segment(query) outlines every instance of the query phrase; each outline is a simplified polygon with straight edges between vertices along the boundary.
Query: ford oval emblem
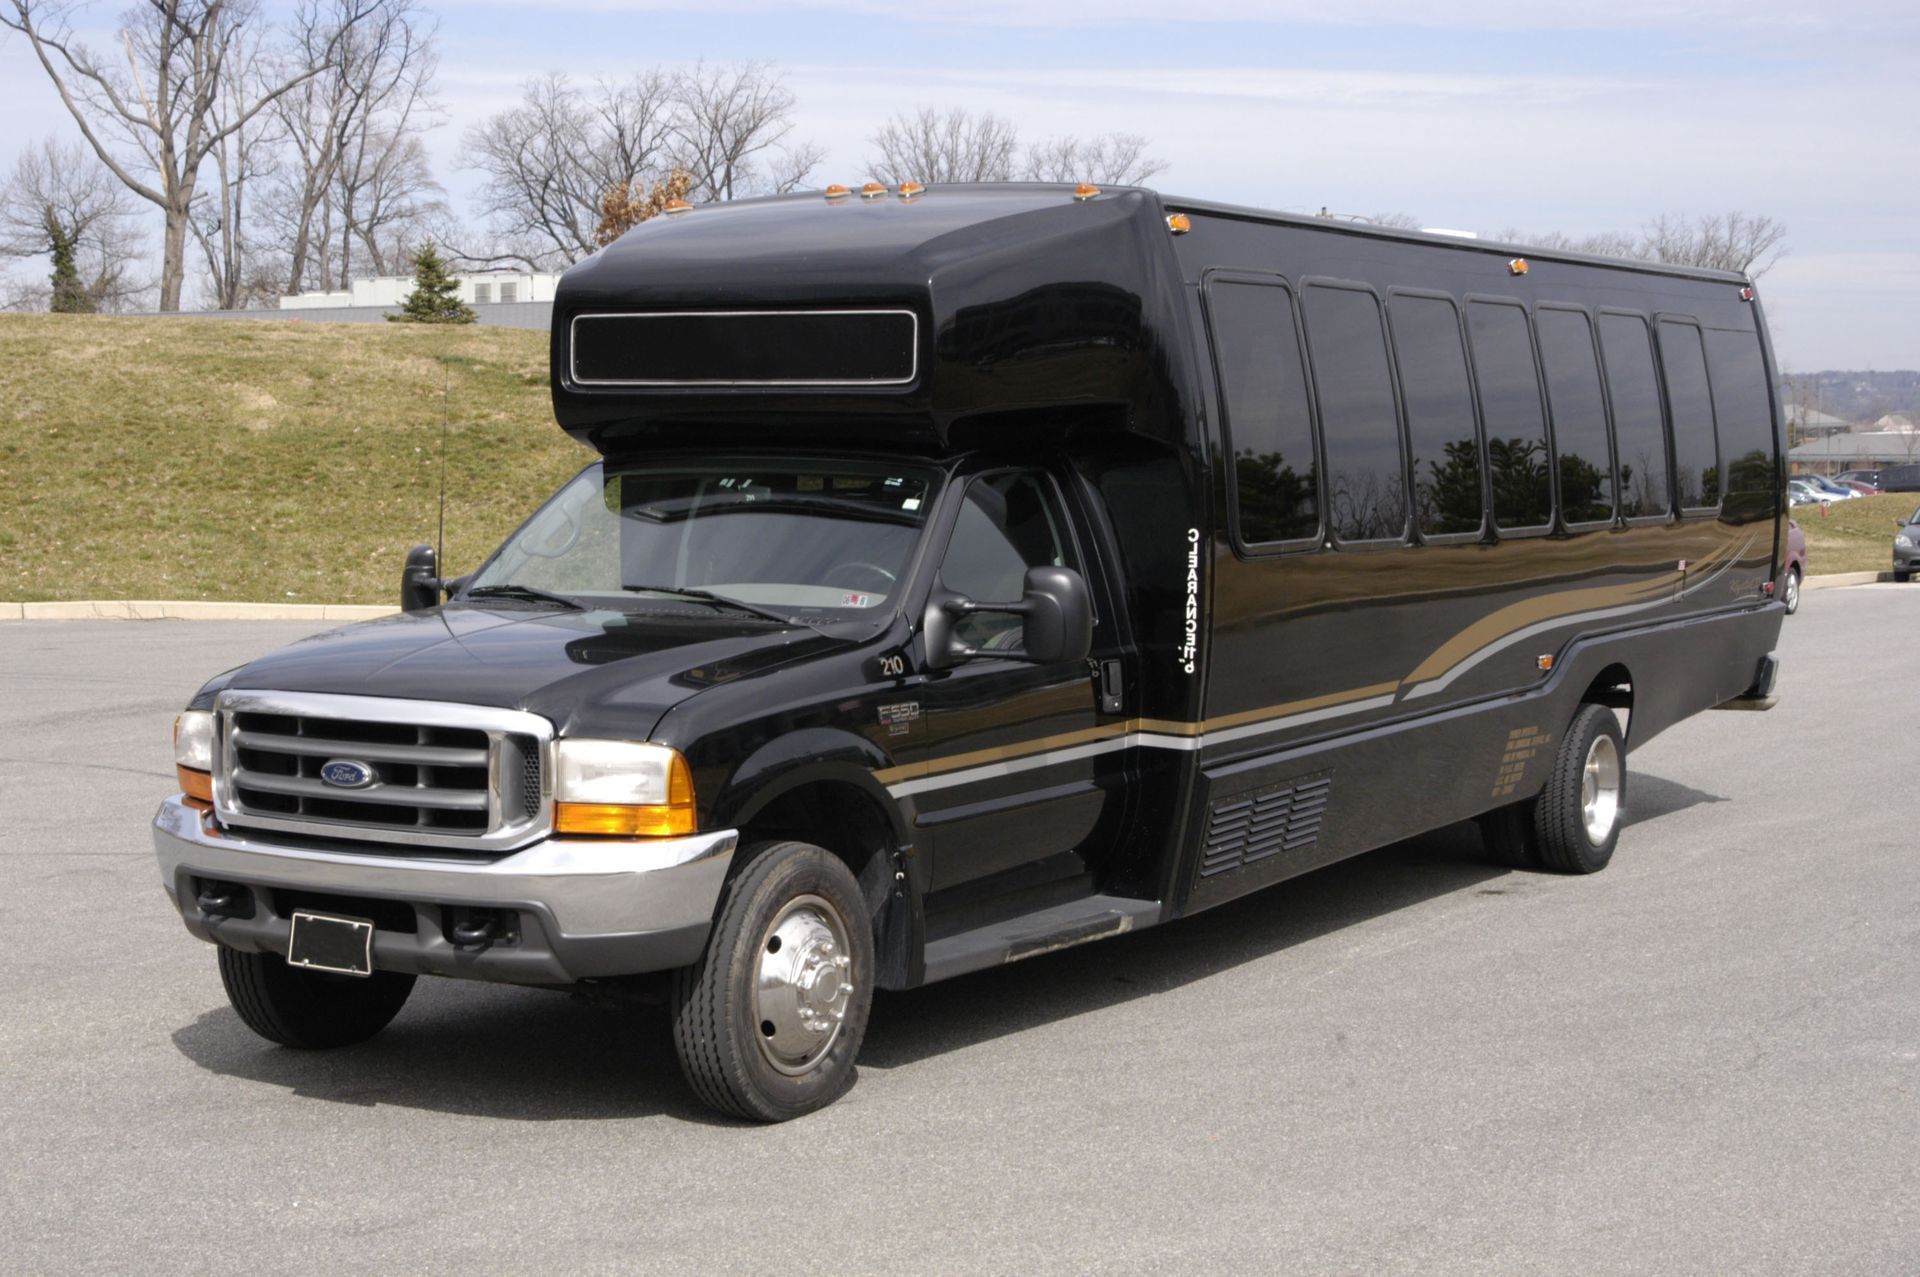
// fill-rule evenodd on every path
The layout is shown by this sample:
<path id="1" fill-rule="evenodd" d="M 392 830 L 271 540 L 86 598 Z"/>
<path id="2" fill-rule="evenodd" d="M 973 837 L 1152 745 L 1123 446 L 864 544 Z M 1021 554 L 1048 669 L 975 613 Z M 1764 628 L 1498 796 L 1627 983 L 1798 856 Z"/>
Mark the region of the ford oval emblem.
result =
<path id="1" fill-rule="evenodd" d="M 320 778 L 327 784 L 338 788 L 353 789 L 365 788 L 374 782 L 376 775 L 373 768 L 366 763 L 355 760 L 337 759 L 327 761 L 320 770 Z"/>

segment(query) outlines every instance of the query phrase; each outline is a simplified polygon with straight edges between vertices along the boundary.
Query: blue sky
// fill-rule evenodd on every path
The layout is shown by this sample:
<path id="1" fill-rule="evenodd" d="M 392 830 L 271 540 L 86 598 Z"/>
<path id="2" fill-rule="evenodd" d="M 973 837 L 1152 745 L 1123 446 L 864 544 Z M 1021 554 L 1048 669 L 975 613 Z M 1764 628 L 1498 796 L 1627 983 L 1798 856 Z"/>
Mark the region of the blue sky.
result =
<path id="1" fill-rule="evenodd" d="M 1169 167 L 1155 182 L 1166 191 L 1290 209 L 1414 213 L 1424 224 L 1482 230 L 1630 230 L 1650 216 L 1741 210 L 1775 215 L 1789 226 L 1790 253 L 1761 283 L 1785 367 L 1920 367 L 1920 126 L 1920 6 L 1871 0 L 1814 7 L 1771 0 L 1561 5 L 1509 0 L 1445 4 L 1214 0 L 928 0 L 909 6 L 872 0 L 548 1 L 436 0 L 443 36 L 440 88 L 446 120 L 429 139 L 439 176 L 459 206 L 474 180 L 457 168 L 460 132 L 513 98 L 524 76 L 559 68 L 585 80 L 696 60 L 771 59 L 798 96 L 798 135 L 827 150 L 818 182 L 863 180 L 872 129 L 895 110 L 961 105 L 1014 119 L 1028 138 L 1119 130 L 1146 134 Z M 0 166 L 33 137 L 73 129 L 18 41 L 0 42 Z M 107 25 L 117 9 L 102 2 L 96 20 Z"/>

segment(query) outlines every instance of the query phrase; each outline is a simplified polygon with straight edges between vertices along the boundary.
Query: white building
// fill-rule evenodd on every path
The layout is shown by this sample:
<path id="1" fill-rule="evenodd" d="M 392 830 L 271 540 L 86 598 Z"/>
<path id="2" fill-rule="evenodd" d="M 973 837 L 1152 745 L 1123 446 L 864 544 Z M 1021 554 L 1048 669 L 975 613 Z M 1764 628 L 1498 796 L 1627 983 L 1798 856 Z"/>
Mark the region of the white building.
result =
<path id="1" fill-rule="evenodd" d="M 520 302 L 552 302 L 560 274 L 553 272 L 486 271 L 455 275 L 460 300 L 473 306 Z M 401 306 L 415 288 L 412 275 L 353 279 L 350 289 L 282 296 L 278 306 L 284 310 L 361 307 L 388 308 Z"/>

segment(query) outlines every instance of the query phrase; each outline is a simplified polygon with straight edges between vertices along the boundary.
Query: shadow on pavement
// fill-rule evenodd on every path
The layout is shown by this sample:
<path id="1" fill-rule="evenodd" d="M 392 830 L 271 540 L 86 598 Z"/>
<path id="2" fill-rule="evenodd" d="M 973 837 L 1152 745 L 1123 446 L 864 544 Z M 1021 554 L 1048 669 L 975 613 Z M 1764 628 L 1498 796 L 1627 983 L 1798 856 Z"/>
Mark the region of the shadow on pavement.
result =
<path id="1" fill-rule="evenodd" d="M 672 1049 L 663 1008 L 606 1005 L 544 991 L 422 979 L 402 1014 L 379 1037 L 359 1046 L 315 1053 L 278 1047 L 257 1038 L 224 1003 L 175 1031 L 172 1039 L 185 1057 L 213 1073 L 286 1088 L 296 1096 L 361 1106 L 392 1105 L 462 1115 L 525 1121 L 627 1119 L 660 1115 L 735 1125 L 703 1109 L 685 1088 Z"/>
<path id="2" fill-rule="evenodd" d="M 1699 805 L 1727 802 L 1726 798 L 1658 777 L 1631 771 L 1627 783 L 1627 827 Z"/>
<path id="3" fill-rule="evenodd" d="M 384 1034 L 364 1046 L 314 1054 L 270 1046 L 254 1037 L 224 1005 L 174 1032 L 183 1055 L 212 1072 L 288 1088 L 296 1095 L 355 1105 L 381 1104 L 517 1120 L 592 1120 L 664 1115 L 729 1125 L 694 1102 L 679 1076 L 662 1008 L 608 1006 L 540 991 L 422 979 L 409 1006 Z M 1187 985 L 1355 924 L 1509 876 L 1510 871 L 1484 863 L 1477 827 L 1461 823 L 1309 874 L 1207 912 L 1204 918 L 1093 944 L 907 992 L 878 995 L 861 1064 L 883 1070 Z M 1653 776 L 1634 776 L 1633 817 L 1642 820 L 1722 798 Z"/>

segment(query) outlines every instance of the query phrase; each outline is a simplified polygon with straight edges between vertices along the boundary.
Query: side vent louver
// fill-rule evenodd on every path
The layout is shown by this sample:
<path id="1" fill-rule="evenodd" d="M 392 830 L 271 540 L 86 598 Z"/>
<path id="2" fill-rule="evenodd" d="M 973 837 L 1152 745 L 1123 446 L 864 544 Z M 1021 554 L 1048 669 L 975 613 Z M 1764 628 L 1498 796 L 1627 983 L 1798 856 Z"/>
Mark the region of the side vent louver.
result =
<path id="1" fill-rule="evenodd" d="M 1210 809 L 1207 839 L 1199 872 L 1202 879 L 1240 868 L 1279 853 L 1296 851 L 1317 842 L 1332 780 L 1324 775 L 1293 782 L 1268 793 L 1239 796 L 1216 804 Z"/>

